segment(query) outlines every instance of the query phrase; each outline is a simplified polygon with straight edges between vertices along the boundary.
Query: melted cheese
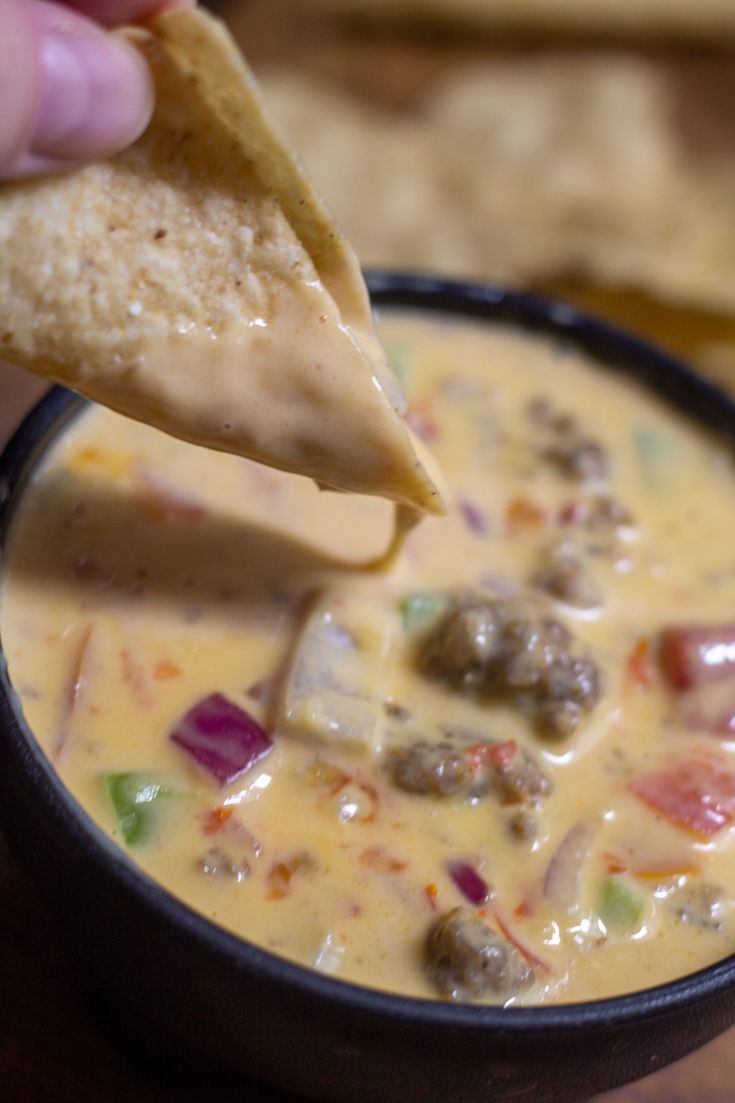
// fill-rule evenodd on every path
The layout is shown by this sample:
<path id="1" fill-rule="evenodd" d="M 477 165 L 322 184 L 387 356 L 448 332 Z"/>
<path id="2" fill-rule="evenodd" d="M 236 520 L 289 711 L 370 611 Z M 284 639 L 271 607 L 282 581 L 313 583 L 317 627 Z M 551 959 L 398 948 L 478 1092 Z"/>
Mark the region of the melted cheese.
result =
<path id="1" fill-rule="evenodd" d="M 183 791 L 184 797 L 161 802 L 152 836 L 128 851 L 141 868 L 210 919 L 286 957 L 363 984 L 428 997 L 437 995 L 422 966 L 426 934 L 436 916 L 464 902 L 448 863 L 468 861 L 492 888 L 486 911 L 549 967 L 510 1002 L 567 1001 L 613 995 L 670 979 L 723 957 L 735 948 L 735 827 L 702 840 L 657 814 L 629 791 L 629 782 L 672 756 L 716 753 L 735 770 L 733 745 L 683 727 L 655 667 L 647 686 L 630 679 L 628 656 L 669 622 L 722 622 L 735 609 L 735 469 L 725 449 L 638 386 L 570 349 L 508 329 L 387 315 L 380 333 L 408 366 L 409 417 L 427 439 L 451 481 L 451 515 L 419 525 L 392 570 L 380 574 L 357 569 L 371 551 L 378 556 L 390 529 L 390 506 L 376 499 L 319 494 L 310 481 L 183 444 L 101 409 L 91 409 L 65 432 L 30 484 L 12 525 L 1 591 L 0 626 L 11 677 L 30 725 L 69 789 L 105 831 L 125 847 L 102 777 L 106 772 L 145 771 Z M 407 595 L 479 588 L 497 593 L 526 590 L 544 545 L 561 533 L 585 543 L 603 603 L 585 610 L 546 598 L 550 612 L 567 624 L 602 669 L 603 700 L 568 741 L 543 739 L 513 706 L 459 695 L 423 677 L 399 616 Z M 406 793 L 394 784 L 385 757 L 391 747 L 449 729 L 520 743 L 554 784 L 538 805 L 536 838 L 515 839 L 508 824 L 516 808 L 493 798 L 435 797 Z M 603 489 L 629 510 L 630 520 L 614 537 L 561 524 L 571 505 L 601 492 L 566 480 L 543 456 L 526 407 L 543 394 L 609 452 L 612 469 Z M 220 789 L 168 738 L 173 725 L 197 700 L 217 690 L 272 729 L 275 749 L 249 773 Z M 636 896 L 641 909 L 628 931 L 605 927 L 601 894 L 612 867 Z M 566 837 L 580 828 L 585 851 L 572 866 L 572 893 L 543 890 Z M 712 926 L 681 921 L 688 893 L 702 883 L 720 886 L 722 901 Z M 342 594 L 350 604 L 340 629 L 364 647 L 365 661 L 326 629 Z M 212 846 L 225 853 L 246 876 L 214 874 Z M 308 608 L 321 618 L 311 641 L 303 630 Z M 299 653 L 313 661 L 289 684 Z"/>

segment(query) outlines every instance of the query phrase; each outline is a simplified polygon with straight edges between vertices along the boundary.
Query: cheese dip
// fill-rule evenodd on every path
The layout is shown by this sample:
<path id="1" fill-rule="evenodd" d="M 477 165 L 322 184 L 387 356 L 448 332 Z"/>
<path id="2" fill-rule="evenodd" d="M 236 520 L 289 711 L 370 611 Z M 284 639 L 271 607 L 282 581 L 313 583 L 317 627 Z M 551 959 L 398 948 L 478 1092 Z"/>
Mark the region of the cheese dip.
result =
<path id="1" fill-rule="evenodd" d="M 380 333 L 408 395 L 408 422 L 437 458 L 451 485 L 450 516 L 424 520 L 389 573 L 362 569 L 384 547 L 392 522 L 388 502 L 319 492 L 310 480 L 184 443 L 91 406 L 69 426 L 34 474 L 11 525 L 0 594 L 0 631 L 11 678 L 32 730 L 68 788 L 94 819 L 146 873 L 207 917 L 279 955 L 362 985 L 423 997 L 519 1004 L 588 1000 L 633 991 L 692 972 L 735 951 L 735 475 L 732 453 L 649 392 L 559 341 L 509 328 L 387 312 Z"/>

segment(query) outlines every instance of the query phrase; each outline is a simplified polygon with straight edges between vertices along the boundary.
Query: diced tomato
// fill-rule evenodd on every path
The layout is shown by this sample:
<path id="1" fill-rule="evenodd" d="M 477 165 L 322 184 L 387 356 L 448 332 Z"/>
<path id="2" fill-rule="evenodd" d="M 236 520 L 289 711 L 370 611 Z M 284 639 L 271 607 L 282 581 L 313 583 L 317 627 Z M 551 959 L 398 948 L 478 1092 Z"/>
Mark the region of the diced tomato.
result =
<path id="1" fill-rule="evenodd" d="M 505 511 L 505 524 L 510 536 L 526 530 L 542 528 L 546 522 L 546 513 L 544 509 L 532 500 L 524 496 L 520 495 L 508 500 Z"/>
<path id="2" fill-rule="evenodd" d="M 654 862 L 632 870 L 635 877 L 650 881 L 661 882 L 687 875 L 700 873 L 700 866 L 691 860 L 683 858 L 674 860 Z"/>
<path id="3" fill-rule="evenodd" d="M 210 835 L 219 832 L 231 817 L 234 811 L 234 807 L 217 806 L 207 811 L 203 818 L 203 825 L 202 829 L 204 833 Z"/>
<path id="4" fill-rule="evenodd" d="M 154 669 L 154 678 L 157 680 L 167 680 L 181 676 L 182 672 L 178 665 L 168 660 L 163 660 L 158 663 Z"/>
<path id="5" fill-rule="evenodd" d="M 284 862 L 278 862 L 273 864 L 268 873 L 267 881 L 268 885 L 268 899 L 281 899 L 288 895 L 294 871 L 288 863 Z"/>
<path id="6" fill-rule="evenodd" d="M 151 704 L 151 692 L 145 670 L 129 648 L 123 647 L 119 652 L 123 678 L 128 685 L 141 708 L 148 708 Z"/>
<path id="7" fill-rule="evenodd" d="M 735 623 L 707 626 L 675 626 L 667 629 L 661 634 L 660 654 L 663 671 L 670 685 L 677 690 L 685 690 L 729 678 L 735 679 Z"/>
<path id="8" fill-rule="evenodd" d="M 355 782 L 358 788 L 366 797 L 367 801 L 354 818 L 359 823 L 375 822 L 380 805 L 380 793 L 375 785 L 363 779 L 356 777 Z"/>
<path id="9" fill-rule="evenodd" d="M 617 855 L 607 852 L 602 855 L 602 857 L 605 863 L 607 872 L 611 874 L 614 874 L 626 872 L 627 868 L 626 864 Z"/>
<path id="10" fill-rule="evenodd" d="M 635 644 L 627 659 L 627 671 L 632 681 L 644 688 L 650 687 L 655 682 L 655 670 L 651 656 L 650 640 L 641 637 Z"/>
<path id="11" fill-rule="evenodd" d="M 287 896 L 292 891 L 294 877 L 301 873 L 312 871 L 315 867 L 314 859 L 306 852 L 295 855 L 288 860 L 275 862 L 269 870 L 267 877 L 268 892 L 267 899 L 281 899 Z"/>
<path id="12" fill-rule="evenodd" d="M 584 501 L 570 501 L 563 505 L 559 510 L 557 519 L 560 524 L 565 525 L 581 525 L 586 521 L 589 514 L 589 508 Z"/>
<path id="13" fill-rule="evenodd" d="M 307 776 L 310 783 L 316 787 L 323 789 L 329 795 L 335 795 L 352 780 L 351 776 L 340 768 L 327 761 L 318 759 L 308 769 Z"/>
<path id="14" fill-rule="evenodd" d="M 373 846 L 362 851 L 359 856 L 359 861 L 373 870 L 380 873 L 394 873 L 404 871 L 407 867 L 408 863 L 394 857 L 382 847 L 378 846 Z"/>
<path id="15" fill-rule="evenodd" d="M 515 759 L 518 752 L 518 746 L 515 740 L 508 740 L 500 743 L 478 742 L 467 747 L 466 753 L 473 768 L 477 770 L 490 767 L 507 768 Z"/>
<path id="16" fill-rule="evenodd" d="M 499 929 L 504 936 L 518 951 L 529 964 L 547 975 L 553 972 L 551 966 L 515 936 L 496 908 L 494 914 L 495 921 Z"/>
<path id="17" fill-rule="evenodd" d="M 675 824 L 702 837 L 711 837 L 735 819 L 735 774 L 721 762 L 713 758 L 699 758 L 691 757 L 679 761 L 669 768 L 642 776 L 630 783 L 628 791 Z"/>

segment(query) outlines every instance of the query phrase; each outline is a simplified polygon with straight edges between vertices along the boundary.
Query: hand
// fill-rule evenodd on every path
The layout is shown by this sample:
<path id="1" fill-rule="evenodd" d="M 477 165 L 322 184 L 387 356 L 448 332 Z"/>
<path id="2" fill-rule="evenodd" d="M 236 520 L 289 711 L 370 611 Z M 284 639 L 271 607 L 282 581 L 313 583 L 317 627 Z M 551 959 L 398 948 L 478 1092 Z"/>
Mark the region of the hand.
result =
<path id="1" fill-rule="evenodd" d="M 70 0 L 65 4 L 34 0 L 0 0 L 0 179 L 10 179 L 67 169 L 79 162 L 103 157 L 124 148 L 141 134 L 149 120 L 154 102 L 150 77 L 143 59 L 133 48 L 107 35 L 103 28 L 137 20 L 163 8 L 190 6 L 194 0 Z"/>

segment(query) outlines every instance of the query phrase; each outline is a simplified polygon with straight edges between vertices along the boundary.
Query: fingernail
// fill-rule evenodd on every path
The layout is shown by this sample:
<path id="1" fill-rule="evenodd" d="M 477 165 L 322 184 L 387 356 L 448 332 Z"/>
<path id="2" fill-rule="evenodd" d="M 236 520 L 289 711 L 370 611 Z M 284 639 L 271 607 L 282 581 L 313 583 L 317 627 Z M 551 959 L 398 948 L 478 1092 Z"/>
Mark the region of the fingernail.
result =
<path id="1" fill-rule="evenodd" d="M 149 121 L 153 102 L 151 78 L 143 59 L 127 44 L 100 33 L 87 35 L 51 32 L 44 36 L 41 47 L 42 81 L 39 107 L 32 148 L 35 154 L 72 161 L 92 159 L 110 154 L 123 148 L 138 137 Z"/>

